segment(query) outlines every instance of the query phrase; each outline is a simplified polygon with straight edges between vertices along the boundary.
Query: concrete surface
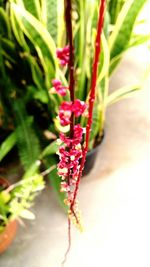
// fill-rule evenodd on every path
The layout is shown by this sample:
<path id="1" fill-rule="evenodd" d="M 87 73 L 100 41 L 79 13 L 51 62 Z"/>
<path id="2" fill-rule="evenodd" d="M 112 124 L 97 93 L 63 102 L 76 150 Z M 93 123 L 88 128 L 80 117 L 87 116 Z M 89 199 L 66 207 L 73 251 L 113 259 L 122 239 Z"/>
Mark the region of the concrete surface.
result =
<path id="1" fill-rule="evenodd" d="M 106 136 L 98 156 L 95 167 L 88 177 L 83 179 L 80 188 L 79 199 L 85 226 L 84 232 L 81 235 L 73 226 L 72 233 L 72 247 L 65 267 L 91 267 L 95 266 L 106 267 L 150 267 L 150 79 L 147 79 L 142 90 L 131 99 L 124 100 L 109 108 L 107 113 L 106 128 Z M 0 267 L 59 267 L 67 246 L 67 220 L 63 212 L 57 203 L 56 198 L 50 187 L 47 187 L 45 191 L 38 198 L 34 209 L 36 216 L 36 220 L 32 222 L 26 222 L 24 227 L 20 227 L 18 233 L 17 237 L 10 249 L 0 257 Z M 150 52 L 144 45 L 129 52 L 111 81 L 111 86 L 112 90 L 130 82 L 136 82 L 150 63 Z"/>

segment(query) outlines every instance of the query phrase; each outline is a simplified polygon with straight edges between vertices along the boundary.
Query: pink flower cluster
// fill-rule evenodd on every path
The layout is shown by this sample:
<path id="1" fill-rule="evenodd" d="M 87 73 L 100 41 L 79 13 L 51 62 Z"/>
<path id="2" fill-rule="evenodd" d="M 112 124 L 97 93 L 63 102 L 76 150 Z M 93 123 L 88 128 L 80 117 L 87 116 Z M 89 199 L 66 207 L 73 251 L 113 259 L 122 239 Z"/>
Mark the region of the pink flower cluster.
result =
<path id="1" fill-rule="evenodd" d="M 58 175 L 61 176 L 62 181 L 61 183 L 61 187 L 60 191 L 63 192 L 68 192 L 71 198 L 71 189 L 76 183 L 79 172 L 79 161 L 82 156 L 82 152 L 81 143 L 83 132 L 83 128 L 78 124 L 74 126 L 74 133 L 73 138 L 66 137 L 65 134 L 61 133 L 60 136 L 61 141 L 65 144 L 61 146 L 60 146 L 58 154 L 59 156 L 60 161 L 58 164 Z"/>
<path id="2" fill-rule="evenodd" d="M 57 79 L 53 79 L 52 82 L 52 84 L 55 89 L 56 93 L 60 94 L 61 96 L 65 96 L 66 94 L 66 89 L 67 91 L 68 87 L 62 85 L 61 81 Z"/>
<path id="3" fill-rule="evenodd" d="M 65 101 L 62 103 L 59 109 L 59 117 L 61 125 L 64 126 L 69 125 L 70 123 L 71 114 L 74 113 L 75 117 L 78 117 L 82 115 L 86 109 L 87 107 L 86 103 L 83 101 L 79 101 L 81 100 L 77 99 L 73 102 L 75 103 Z"/>
<path id="4" fill-rule="evenodd" d="M 56 51 L 57 58 L 60 60 L 60 64 L 63 66 L 67 65 L 69 62 L 69 50 L 70 50 L 69 46 L 65 46 L 64 48 L 58 48 Z"/>
<path id="5" fill-rule="evenodd" d="M 69 50 L 70 50 L 69 46 L 65 46 L 64 48 L 58 48 L 56 51 L 57 58 L 60 60 L 60 64 L 63 66 L 67 65 L 69 62 Z M 66 95 L 66 91 L 68 88 L 69 87 L 63 86 L 61 81 L 57 79 L 53 79 L 52 82 L 52 84 L 55 90 L 55 92 L 62 96 L 65 96 Z"/>

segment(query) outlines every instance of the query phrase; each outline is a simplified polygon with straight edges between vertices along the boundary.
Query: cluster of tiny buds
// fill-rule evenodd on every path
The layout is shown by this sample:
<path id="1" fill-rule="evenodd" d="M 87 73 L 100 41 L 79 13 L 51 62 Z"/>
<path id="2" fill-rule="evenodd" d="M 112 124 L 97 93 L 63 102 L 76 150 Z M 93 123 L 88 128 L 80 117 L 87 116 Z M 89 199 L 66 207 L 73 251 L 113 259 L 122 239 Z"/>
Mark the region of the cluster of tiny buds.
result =
<path id="1" fill-rule="evenodd" d="M 75 103 L 65 101 L 61 104 L 59 110 L 59 114 L 60 124 L 63 126 L 69 125 L 70 123 L 71 114 L 74 113 L 75 117 L 79 117 L 79 116 L 83 115 L 83 114 L 85 111 L 87 107 L 86 103 L 83 101 L 79 101 L 81 100 L 77 99 L 73 102 Z"/>
<path id="2" fill-rule="evenodd" d="M 60 60 L 60 65 L 65 66 L 69 63 L 69 53 L 70 49 L 69 46 L 65 46 L 64 48 L 58 48 L 56 51 L 57 58 Z"/>
<path id="3" fill-rule="evenodd" d="M 81 124 L 78 124 L 74 126 L 74 134 L 72 138 L 67 137 L 65 134 L 61 133 L 60 132 L 60 136 L 59 143 L 60 141 L 64 144 L 60 146 L 58 151 L 57 153 L 59 156 L 60 162 L 59 160 L 58 167 L 58 175 L 61 176 L 62 181 L 61 184 L 61 192 L 67 192 L 71 195 L 71 190 L 72 188 L 76 183 L 79 172 L 79 161 L 82 156 L 82 149 L 81 145 L 82 137 L 84 130 L 80 125 Z M 68 185 L 68 176 L 70 176 L 70 180 Z"/>
<path id="4" fill-rule="evenodd" d="M 61 81 L 57 79 L 53 79 L 52 82 L 53 87 L 54 89 L 54 93 L 56 93 L 62 96 L 65 96 L 66 94 L 66 92 L 68 88 L 69 87 L 63 86 Z"/>

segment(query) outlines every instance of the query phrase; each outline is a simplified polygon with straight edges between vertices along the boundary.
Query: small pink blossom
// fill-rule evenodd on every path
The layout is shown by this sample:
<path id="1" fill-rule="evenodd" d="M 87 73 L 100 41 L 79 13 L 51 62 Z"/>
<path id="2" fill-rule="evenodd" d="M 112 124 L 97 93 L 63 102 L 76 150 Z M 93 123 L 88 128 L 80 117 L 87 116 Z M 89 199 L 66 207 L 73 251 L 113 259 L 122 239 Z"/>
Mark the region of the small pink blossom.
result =
<path id="1" fill-rule="evenodd" d="M 66 94 L 67 87 L 63 86 L 62 85 L 61 81 L 57 80 L 59 79 L 54 79 L 53 81 L 52 79 L 52 84 L 56 91 L 56 92 L 62 96 L 65 96 Z"/>
<path id="2" fill-rule="evenodd" d="M 78 139 L 78 143 L 80 143 L 82 139 L 83 132 L 83 128 L 79 125 L 81 124 L 78 124 L 74 126 L 74 138 Z"/>
<path id="3" fill-rule="evenodd" d="M 86 103 L 83 101 L 78 100 L 80 99 L 76 99 L 73 104 L 72 106 L 72 110 L 74 113 L 76 118 L 77 117 L 78 117 L 83 114 L 83 113 L 87 107 Z"/>
<path id="4" fill-rule="evenodd" d="M 60 64 L 63 66 L 67 65 L 69 62 L 69 53 L 70 49 L 69 46 L 65 46 L 64 48 L 58 48 L 56 51 L 57 58 L 60 60 Z"/>
<path id="5" fill-rule="evenodd" d="M 64 133 L 60 133 L 60 140 L 65 143 L 67 147 L 74 146 L 79 146 L 80 144 L 80 140 L 82 140 L 75 137 L 72 139 L 71 140 L 68 136 L 67 138 Z"/>
<path id="6" fill-rule="evenodd" d="M 73 158 L 74 164 L 82 155 L 82 151 L 81 150 L 77 150 L 74 148 L 72 148 L 69 153 L 70 158 L 73 157 L 74 159 Z"/>
<path id="7" fill-rule="evenodd" d="M 70 119 L 72 111 L 72 102 L 70 102 L 64 101 L 61 105 L 59 109 L 59 116 L 60 122 L 62 126 L 66 126 L 70 124 Z"/>
<path id="8" fill-rule="evenodd" d="M 64 133 L 60 133 L 60 140 L 65 143 L 68 147 L 71 145 L 72 140 L 68 137 L 66 137 L 66 136 Z"/>
<path id="9" fill-rule="evenodd" d="M 86 102 L 81 101 L 78 99 L 73 102 L 75 103 L 64 101 L 61 105 L 59 110 L 59 114 L 60 122 L 62 126 L 65 126 L 71 123 L 70 122 L 71 113 L 74 112 L 75 116 L 76 117 L 80 117 L 78 116 L 82 115 L 85 110 L 87 106 L 85 103 Z"/>
<path id="10" fill-rule="evenodd" d="M 68 184 L 64 181 L 65 182 L 61 182 L 61 187 L 60 191 L 63 192 L 70 192 L 70 188 Z"/>

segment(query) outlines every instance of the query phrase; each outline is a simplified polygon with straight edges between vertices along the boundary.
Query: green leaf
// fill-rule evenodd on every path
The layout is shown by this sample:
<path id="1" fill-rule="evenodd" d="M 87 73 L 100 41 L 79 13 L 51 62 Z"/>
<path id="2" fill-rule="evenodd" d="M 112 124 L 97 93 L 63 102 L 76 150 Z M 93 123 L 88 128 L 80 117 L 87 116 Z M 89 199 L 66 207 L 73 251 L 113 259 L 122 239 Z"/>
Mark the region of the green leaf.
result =
<path id="1" fill-rule="evenodd" d="M 128 48 L 140 45 L 146 43 L 150 41 L 150 34 L 142 35 L 141 34 L 133 36 L 133 38 L 131 38 Z"/>
<path id="2" fill-rule="evenodd" d="M 99 114 L 98 105 L 95 103 L 93 111 L 92 122 L 92 124 L 90 136 L 90 141 L 94 139 L 95 139 L 96 135 L 97 136 L 99 128 Z"/>
<path id="3" fill-rule="evenodd" d="M 98 86 L 100 82 L 105 76 L 106 75 L 108 74 L 109 66 L 109 62 L 110 64 L 109 59 L 110 61 L 109 57 L 110 57 L 108 45 L 107 41 L 105 37 L 104 33 L 102 33 L 101 40 L 102 45 L 103 57 L 103 62 L 100 72 L 98 76 L 97 82 Z"/>
<path id="4" fill-rule="evenodd" d="M 64 13 L 64 0 L 57 0 L 57 40 L 56 44 L 57 42 L 57 47 L 63 47 L 65 43 L 65 41 L 66 41 L 64 37 L 65 33 L 65 28 Z M 61 28 L 60 26 L 61 24 Z"/>
<path id="5" fill-rule="evenodd" d="M 67 133 L 69 131 L 70 127 L 70 125 L 64 126 L 63 127 L 60 123 L 60 120 L 57 118 L 55 118 L 54 121 L 55 128 L 60 132 Z"/>
<path id="6" fill-rule="evenodd" d="M 57 37 L 57 4 L 58 0 L 41 0 L 41 5 L 42 21 L 43 23 L 52 37 L 55 41 L 56 43 Z"/>
<path id="7" fill-rule="evenodd" d="M 6 12 L 3 8 L 0 7 L 0 35 L 8 36 L 9 37 L 11 36 L 11 32 L 10 27 L 9 20 L 8 16 Z"/>
<path id="8" fill-rule="evenodd" d="M 64 201 L 66 198 L 66 194 L 61 192 L 60 191 L 60 187 L 61 179 L 58 175 L 57 172 L 57 168 L 55 168 L 48 176 L 48 177 L 53 188 L 57 196 L 59 203 L 67 213 L 68 208 L 67 207 L 64 203 Z M 51 157 L 47 157 L 44 162 L 45 162 L 46 167 L 49 168 L 49 167 L 54 165 L 58 163 L 56 158 L 53 156 L 49 156 Z"/>
<path id="9" fill-rule="evenodd" d="M 40 159 L 51 155 L 56 153 L 58 150 L 59 146 L 57 142 L 57 140 L 54 141 L 45 148 L 42 152 L 40 156 Z"/>
<path id="10" fill-rule="evenodd" d="M 7 155 L 9 151 L 13 148 L 17 141 L 16 134 L 15 132 L 14 132 L 10 134 L 3 142 L 0 147 L 0 161 Z"/>
<path id="11" fill-rule="evenodd" d="M 49 33 L 41 22 L 39 21 L 27 11 L 19 6 L 13 3 L 11 3 L 11 8 L 13 11 L 20 27 L 21 29 L 24 33 L 29 39 L 35 47 L 36 50 L 40 59 L 46 74 L 47 74 L 47 82 L 50 86 L 50 80 L 55 77 L 55 71 L 57 63 L 56 62 L 56 57 L 55 55 L 56 49 L 54 41 Z M 36 44 L 35 42 L 36 39 Z"/>
<path id="12" fill-rule="evenodd" d="M 115 24 L 116 20 L 121 9 L 123 5 L 126 0 L 110 0 L 109 3 L 109 11 L 112 25 L 113 24 Z"/>
<path id="13" fill-rule="evenodd" d="M 106 104 L 109 105 L 113 104 L 125 98 L 132 96 L 132 94 L 133 94 L 140 90 L 141 88 L 141 86 L 139 85 L 129 85 L 131 86 L 126 86 L 117 90 L 112 93 L 107 97 L 107 101 Z"/>
<path id="14" fill-rule="evenodd" d="M 28 93 L 26 95 L 25 99 L 28 103 L 28 99 L 30 102 L 31 98 L 33 99 L 36 99 L 40 101 L 45 104 L 48 104 L 48 99 L 47 95 L 46 90 L 38 90 L 37 87 L 30 85 L 31 86 L 27 86 Z"/>
<path id="15" fill-rule="evenodd" d="M 2 52 L 5 58 L 6 59 L 10 61 L 12 63 L 16 63 L 17 59 L 17 54 L 15 46 L 13 41 L 9 40 L 10 39 L 2 38 L 0 36 L 0 40 L 2 48 Z"/>
<path id="16" fill-rule="evenodd" d="M 23 177 L 23 179 L 29 178 L 30 177 L 34 175 L 39 175 L 37 174 L 39 170 L 39 167 L 41 163 L 38 159 L 37 161 L 34 162 L 25 173 Z"/>
<path id="17" fill-rule="evenodd" d="M 77 3 L 77 7 L 76 7 L 79 19 L 78 22 L 79 23 L 75 37 L 76 57 L 77 70 L 78 74 L 78 80 L 76 93 L 76 97 L 82 100 L 85 100 L 87 91 L 89 86 L 87 84 L 88 80 L 90 80 L 91 76 L 92 57 L 93 55 L 93 38 L 95 42 L 95 30 L 97 23 L 97 13 L 98 15 L 97 9 L 98 5 L 97 1 L 76 1 Z M 93 36 L 93 31 L 94 33 L 94 39 Z"/>
<path id="18" fill-rule="evenodd" d="M 17 144 L 21 161 L 24 168 L 26 170 L 38 159 L 40 152 L 39 146 L 39 142 L 37 137 L 31 125 L 32 125 L 31 117 L 28 117 L 22 100 L 15 100 L 14 104 L 13 102 L 13 107 L 15 114 L 15 120 L 17 128 L 16 132 L 17 140 Z"/>
<path id="19" fill-rule="evenodd" d="M 131 0 L 127 0 L 124 5 L 119 15 L 115 25 L 114 30 L 111 35 L 109 40 L 110 52 L 110 58 L 111 60 L 115 57 L 119 56 L 127 47 L 130 41 L 131 36 L 135 21 L 144 4 L 148 1 L 146 0 L 141 0 L 135 1 Z M 112 72 L 119 62 L 120 61 L 120 57 L 117 62 L 116 60 L 114 63 L 115 64 L 111 64 L 110 73 Z"/>
<path id="20" fill-rule="evenodd" d="M 40 1 L 38 0 L 23 0 L 24 5 L 26 10 L 29 12 L 34 16 L 39 19 L 40 19 L 41 12 L 40 7 Z"/>
<path id="21" fill-rule="evenodd" d="M 42 70 L 40 68 L 34 57 L 30 55 L 29 58 L 29 60 L 31 67 L 32 76 L 33 80 L 35 83 L 38 89 L 40 90 L 45 88 L 45 84 L 44 82 Z"/>
<path id="22" fill-rule="evenodd" d="M 11 9 L 11 4 L 10 7 L 10 16 L 11 26 L 15 37 L 18 43 L 21 47 L 24 47 L 25 51 L 29 51 L 29 49 L 26 43 L 23 32 L 22 31 L 19 26 L 19 24 L 16 18 L 12 8 Z"/>

